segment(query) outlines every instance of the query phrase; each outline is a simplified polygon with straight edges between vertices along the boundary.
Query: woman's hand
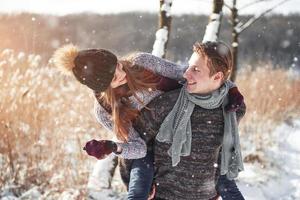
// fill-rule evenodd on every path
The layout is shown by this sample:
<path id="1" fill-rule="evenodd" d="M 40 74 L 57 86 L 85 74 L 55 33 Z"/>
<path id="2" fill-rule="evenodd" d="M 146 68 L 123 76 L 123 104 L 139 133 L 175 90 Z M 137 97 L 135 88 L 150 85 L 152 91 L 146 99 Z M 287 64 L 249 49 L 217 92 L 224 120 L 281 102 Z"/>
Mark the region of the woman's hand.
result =
<path id="1" fill-rule="evenodd" d="M 177 89 L 183 86 L 177 82 L 179 81 L 172 79 L 168 78 L 163 76 L 161 76 L 159 82 L 157 86 L 157 89 L 162 91 L 166 92 Z"/>
<path id="2" fill-rule="evenodd" d="M 112 141 L 108 140 L 100 140 L 98 141 L 93 139 L 93 140 L 87 142 L 83 149 L 84 150 L 86 151 L 88 155 L 96 157 L 98 159 L 102 159 L 113 152 L 117 152 L 117 150 L 118 148 L 116 143 Z"/>
<path id="3" fill-rule="evenodd" d="M 230 89 L 228 93 L 229 95 L 229 101 L 227 105 L 225 106 L 225 110 L 228 112 L 236 112 L 239 108 L 240 106 L 244 104 L 244 98 L 243 96 L 239 91 L 237 87 L 234 87 Z"/>

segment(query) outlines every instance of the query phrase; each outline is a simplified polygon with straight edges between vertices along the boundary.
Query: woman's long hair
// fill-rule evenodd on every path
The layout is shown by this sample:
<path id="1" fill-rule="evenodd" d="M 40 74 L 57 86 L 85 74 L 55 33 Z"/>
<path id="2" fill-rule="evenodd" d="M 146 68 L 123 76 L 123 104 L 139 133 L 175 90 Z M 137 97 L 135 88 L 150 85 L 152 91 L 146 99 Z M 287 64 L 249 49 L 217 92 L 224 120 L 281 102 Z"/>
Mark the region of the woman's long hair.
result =
<path id="1" fill-rule="evenodd" d="M 143 90 L 156 90 L 156 86 L 159 81 L 159 77 L 153 73 L 137 65 L 133 65 L 132 62 L 125 60 L 120 61 L 123 66 L 123 69 L 126 73 L 127 84 L 122 85 L 116 88 L 111 88 L 109 85 L 108 89 L 100 94 L 96 95 L 97 100 L 102 103 L 107 110 L 112 113 L 112 120 L 114 127 L 114 131 L 118 139 L 125 142 L 128 141 L 129 128 L 134 120 L 139 114 L 139 110 L 132 107 L 132 104 L 129 98 L 130 96 L 134 96 L 139 102 L 143 104 L 142 100 L 137 96 L 136 92 Z"/>

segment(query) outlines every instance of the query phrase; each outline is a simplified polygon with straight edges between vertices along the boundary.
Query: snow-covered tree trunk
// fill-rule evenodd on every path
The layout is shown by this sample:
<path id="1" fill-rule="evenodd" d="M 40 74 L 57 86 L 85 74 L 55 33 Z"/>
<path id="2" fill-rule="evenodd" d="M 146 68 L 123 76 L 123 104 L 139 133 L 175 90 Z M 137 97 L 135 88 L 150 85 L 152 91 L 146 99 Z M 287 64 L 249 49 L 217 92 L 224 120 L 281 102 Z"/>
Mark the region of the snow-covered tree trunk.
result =
<path id="1" fill-rule="evenodd" d="M 159 28 L 156 33 L 156 39 L 153 46 L 152 54 L 159 57 L 165 58 L 167 45 L 170 33 L 171 25 L 171 12 L 172 1 L 174 0 L 160 0 L 160 11 L 159 24 Z"/>
<path id="2" fill-rule="evenodd" d="M 213 41 L 217 41 L 218 39 L 220 28 L 222 16 L 222 12 L 223 4 L 224 4 L 223 0 L 214 0 L 213 3 L 213 10 L 211 15 L 210 16 L 209 22 L 206 28 L 204 36 L 202 42 Z"/>

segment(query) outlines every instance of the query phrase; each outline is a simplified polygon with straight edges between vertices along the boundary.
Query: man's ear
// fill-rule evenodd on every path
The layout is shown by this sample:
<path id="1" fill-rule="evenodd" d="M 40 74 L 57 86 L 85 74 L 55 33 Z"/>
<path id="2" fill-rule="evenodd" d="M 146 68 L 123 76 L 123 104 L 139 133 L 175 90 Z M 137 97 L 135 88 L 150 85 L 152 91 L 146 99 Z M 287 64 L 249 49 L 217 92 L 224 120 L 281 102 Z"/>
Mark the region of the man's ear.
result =
<path id="1" fill-rule="evenodd" d="M 223 72 L 219 72 L 221 71 L 217 72 L 214 76 L 213 80 L 216 81 L 220 81 L 221 80 L 222 81 L 224 77 L 224 76 Z"/>

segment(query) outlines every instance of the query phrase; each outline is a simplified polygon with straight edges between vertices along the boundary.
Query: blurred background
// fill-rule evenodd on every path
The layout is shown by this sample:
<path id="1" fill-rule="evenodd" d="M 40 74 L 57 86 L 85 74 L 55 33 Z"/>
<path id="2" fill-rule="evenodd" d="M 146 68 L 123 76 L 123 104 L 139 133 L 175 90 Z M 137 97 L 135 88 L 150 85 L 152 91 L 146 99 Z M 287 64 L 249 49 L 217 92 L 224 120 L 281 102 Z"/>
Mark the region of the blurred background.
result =
<path id="1" fill-rule="evenodd" d="M 97 123 L 93 113 L 93 94 L 89 89 L 79 84 L 75 79 L 61 75 L 51 64 L 51 56 L 55 50 L 65 44 L 72 43 L 82 48 L 107 48 L 120 57 L 135 51 L 152 52 L 157 30 L 161 27 L 161 22 L 168 11 L 162 14 L 161 0 L 113 0 L 109 1 L 101 0 L 0 0 L 0 139 L 0 199 L 88 199 L 87 182 L 96 160 L 86 155 L 81 149 L 89 139 L 111 138 L 112 134 L 108 133 Z M 219 32 L 219 38 L 232 46 L 237 52 L 237 73 L 235 81 L 245 98 L 248 111 L 239 126 L 245 167 L 245 171 L 240 174 L 238 184 L 246 199 L 281 199 L 285 200 L 300 199 L 300 81 L 300 0 L 224 0 L 223 15 Z M 168 27 L 168 40 L 165 46 L 165 57 L 174 62 L 186 64 L 192 52 L 192 45 L 203 38 L 207 25 L 210 21 L 214 0 L 168 0 L 171 13 L 166 20 L 172 19 Z M 125 191 L 118 174 L 115 175 L 109 199 L 124 199 Z M 234 41 L 234 33 L 239 35 L 238 42 Z M 234 10 L 238 14 L 234 19 Z"/>

